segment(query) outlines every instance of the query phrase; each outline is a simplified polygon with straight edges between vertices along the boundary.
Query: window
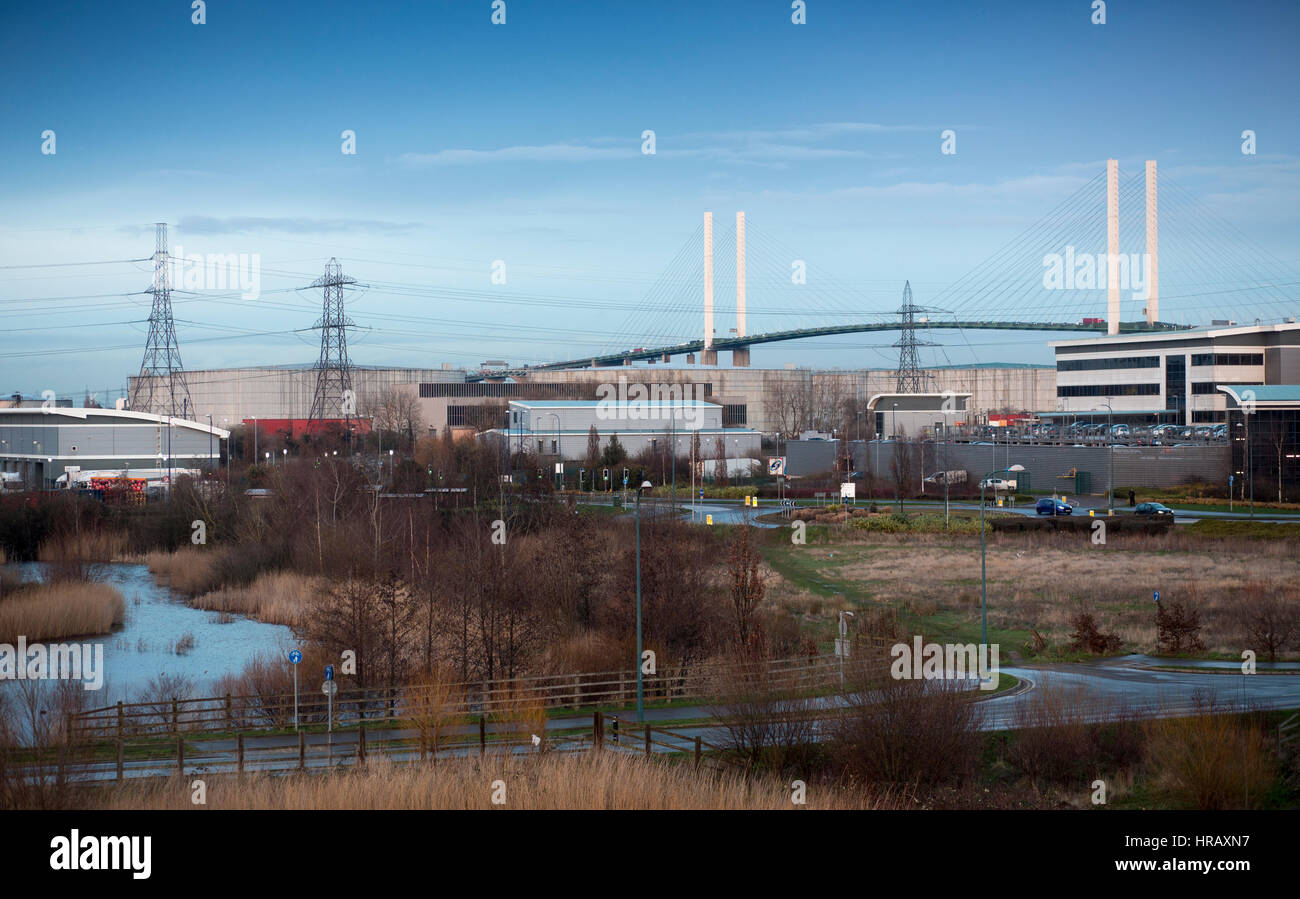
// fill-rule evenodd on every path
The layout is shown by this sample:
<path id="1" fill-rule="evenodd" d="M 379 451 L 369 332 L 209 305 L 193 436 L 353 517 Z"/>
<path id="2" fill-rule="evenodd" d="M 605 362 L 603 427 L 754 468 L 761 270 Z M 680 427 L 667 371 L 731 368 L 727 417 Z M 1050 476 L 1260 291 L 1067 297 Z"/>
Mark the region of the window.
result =
<path id="1" fill-rule="evenodd" d="M 1057 371 L 1088 371 L 1145 368 L 1159 368 L 1159 356 L 1106 358 L 1096 359 L 1075 359 L 1057 360 Z"/>
<path id="2" fill-rule="evenodd" d="M 1263 365 L 1263 353 L 1218 353 L 1216 354 L 1196 354 L 1192 356 L 1192 366 L 1223 365 Z"/>
<path id="3" fill-rule="evenodd" d="M 1160 395 L 1160 386 L 1157 382 L 1147 384 L 1091 385 L 1057 385 L 1057 397 L 1096 397 L 1145 396 Z"/>
<path id="4" fill-rule="evenodd" d="M 557 440 L 552 439 L 551 444 L 551 454 L 557 454 Z"/>
<path id="5" fill-rule="evenodd" d="M 724 428 L 733 427 L 743 427 L 747 425 L 747 404 L 724 404 L 722 410 L 722 425 Z"/>
<path id="6" fill-rule="evenodd" d="M 1246 382 L 1223 381 L 1219 382 L 1192 382 L 1192 393 L 1195 395 L 1211 395 L 1216 394 L 1218 386 L 1259 386 L 1259 381 Z"/>
<path id="7" fill-rule="evenodd" d="M 1171 410 L 1177 410 L 1181 408 L 1183 403 L 1187 385 L 1186 376 L 1186 357 L 1181 355 L 1168 355 L 1165 360 L 1165 381 L 1166 409 Z"/>

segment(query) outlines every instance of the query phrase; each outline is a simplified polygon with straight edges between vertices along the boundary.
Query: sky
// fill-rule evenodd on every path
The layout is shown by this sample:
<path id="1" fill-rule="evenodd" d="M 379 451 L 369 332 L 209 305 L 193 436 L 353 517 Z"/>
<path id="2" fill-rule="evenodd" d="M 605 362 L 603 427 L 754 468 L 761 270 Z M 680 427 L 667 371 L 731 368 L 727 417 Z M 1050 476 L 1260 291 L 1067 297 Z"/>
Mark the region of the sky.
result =
<path id="1" fill-rule="evenodd" d="M 704 211 L 713 211 L 719 256 L 718 335 L 735 326 L 727 257 L 734 212 L 744 209 L 750 232 L 751 332 L 894 311 L 909 281 L 917 304 L 968 312 L 951 286 L 1089 183 L 1116 157 L 1126 178 L 1157 158 L 1170 213 L 1162 221 L 1162 311 L 1205 318 L 1260 259 L 1287 300 L 1259 304 L 1222 300 L 1229 314 L 1280 317 L 1294 292 L 1286 273 L 1300 271 L 1300 125 L 1294 116 L 1300 8 L 1296 3 L 1111 2 L 1100 25 L 1089 1 L 860 3 L 807 0 L 803 25 L 787 0 L 612 2 L 505 0 L 505 24 L 492 24 L 492 0 L 408 3 L 209 1 L 202 25 L 188 2 L 5 4 L 0 11 L 0 392 L 120 390 L 140 366 L 148 323 L 155 222 L 168 222 L 171 253 L 256 256 L 257 290 L 233 291 L 208 279 L 173 285 L 180 352 L 187 368 L 314 363 L 321 292 L 307 288 L 333 256 L 358 284 L 347 295 L 354 364 L 477 367 L 482 361 L 545 362 L 702 333 L 699 232 Z M 755 346 L 754 366 L 893 367 L 895 332 Z M 1050 362 L 1049 333 L 934 331 L 924 363 Z M 1029 254 L 990 278 L 1035 280 L 1042 267 Z M 1242 238 L 1222 260 L 1207 249 L 1221 227 Z M 1142 251 L 1140 226 L 1124 221 L 1125 250 Z M 1064 315 L 1089 314 L 1094 295 L 1059 305 Z M 794 260 L 806 263 L 808 284 L 789 283 Z M 1079 224 L 1081 247 L 1096 235 L 1092 224 Z M 1244 130 L 1255 133 L 1254 154 L 1243 153 Z"/>

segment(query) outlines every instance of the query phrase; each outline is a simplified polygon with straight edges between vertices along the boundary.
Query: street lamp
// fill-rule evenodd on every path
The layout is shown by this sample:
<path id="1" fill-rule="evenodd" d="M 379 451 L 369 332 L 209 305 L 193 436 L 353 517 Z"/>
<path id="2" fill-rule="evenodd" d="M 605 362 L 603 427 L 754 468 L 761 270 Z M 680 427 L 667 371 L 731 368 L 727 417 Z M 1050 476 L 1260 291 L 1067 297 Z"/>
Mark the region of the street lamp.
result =
<path id="1" fill-rule="evenodd" d="M 637 689 L 637 719 L 639 723 L 644 722 L 642 660 L 642 613 L 640 547 L 640 504 L 642 492 L 653 485 L 647 480 L 637 487 L 635 509 L 635 542 L 636 580 L 636 640 L 637 644 L 636 655 Z"/>
<path id="2" fill-rule="evenodd" d="M 1099 404 L 1105 406 L 1108 410 L 1109 463 L 1108 489 L 1109 499 L 1108 514 L 1113 514 L 1114 488 L 1114 448 L 1113 409 L 1110 402 Z"/>
<path id="3" fill-rule="evenodd" d="M 982 645 L 987 647 L 988 643 L 987 634 L 987 592 L 986 569 L 985 501 L 985 489 L 989 479 L 993 476 L 999 474 L 1024 471 L 1024 465 L 1016 464 L 986 474 L 981 481 L 980 531 L 981 535 L 981 639 Z"/>

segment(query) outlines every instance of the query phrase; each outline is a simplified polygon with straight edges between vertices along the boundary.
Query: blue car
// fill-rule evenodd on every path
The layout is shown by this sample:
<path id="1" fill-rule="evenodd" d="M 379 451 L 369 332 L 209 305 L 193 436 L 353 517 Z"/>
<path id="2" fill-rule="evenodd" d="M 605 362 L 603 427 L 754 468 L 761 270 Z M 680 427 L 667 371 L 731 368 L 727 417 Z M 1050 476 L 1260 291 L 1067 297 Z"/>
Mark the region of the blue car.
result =
<path id="1" fill-rule="evenodd" d="M 1038 500 L 1036 510 L 1038 515 L 1071 515 L 1073 510 L 1072 506 L 1058 499 L 1044 497 Z"/>

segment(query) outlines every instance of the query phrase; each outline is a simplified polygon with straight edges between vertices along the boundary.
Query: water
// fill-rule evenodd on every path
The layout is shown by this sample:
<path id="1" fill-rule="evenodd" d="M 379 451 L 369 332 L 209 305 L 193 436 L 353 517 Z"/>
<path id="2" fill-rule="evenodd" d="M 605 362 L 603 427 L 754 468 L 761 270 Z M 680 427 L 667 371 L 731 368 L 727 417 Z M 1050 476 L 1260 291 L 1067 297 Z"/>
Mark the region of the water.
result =
<path id="1" fill-rule="evenodd" d="M 242 616 L 222 616 L 217 613 L 192 608 L 165 586 L 158 584 L 144 564 L 110 564 L 95 566 L 93 579 L 114 585 L 125 598 L 125 624 L 109 634 L 80 637 L 51 642 L 104 644 L 105 685 L 101 691 L 90 691 L 89 705 L 100 708 L 118 700 L 131 701 L 159 674 L 182 675 L 193 680 L 195 696 L 210 695 L 216 681 L 226 674 L 238 674 L 259 654 L 278 654 L 284 657 L 295 644 L 289 627 L 264 623 Z M 43 580 L 45 567 L 39 563 L 24 563 L 11 566 L 21 572 L 24 580 Z M 184 654 L 176 654 L 176 643 L 188 634 L 194 636 L 194 647 Z"/>

